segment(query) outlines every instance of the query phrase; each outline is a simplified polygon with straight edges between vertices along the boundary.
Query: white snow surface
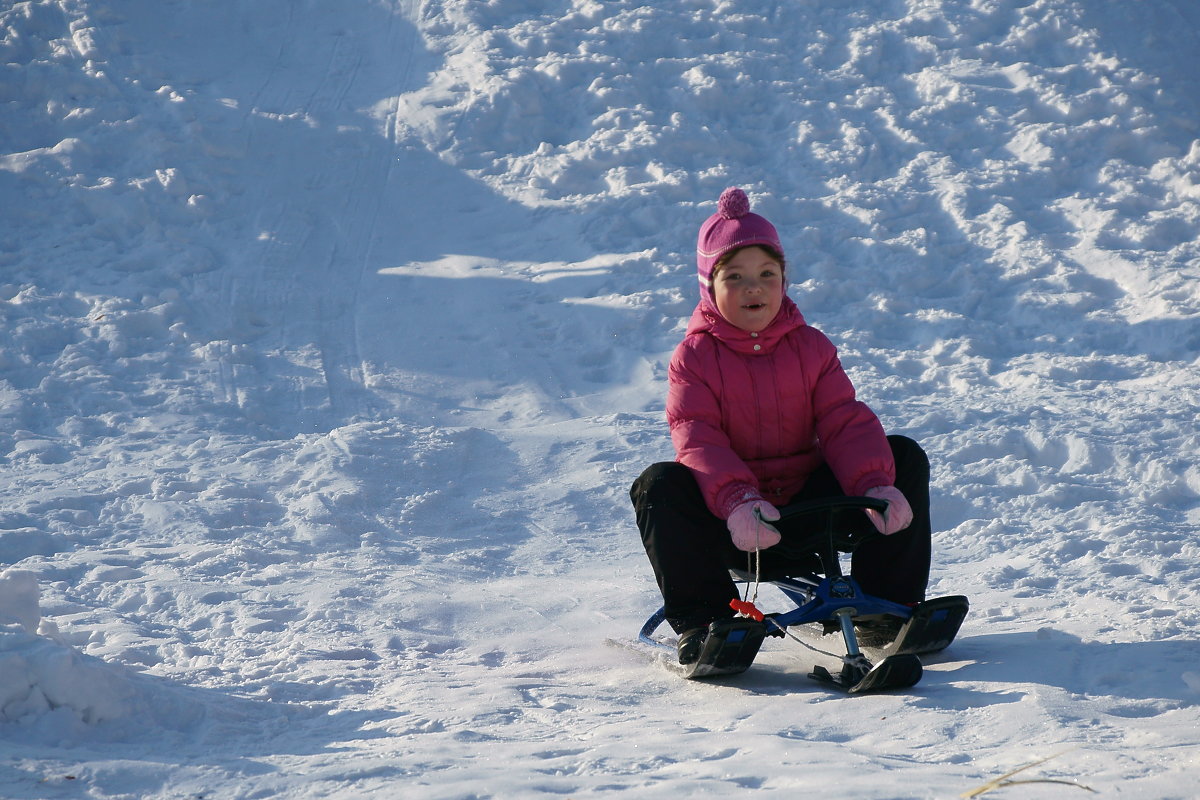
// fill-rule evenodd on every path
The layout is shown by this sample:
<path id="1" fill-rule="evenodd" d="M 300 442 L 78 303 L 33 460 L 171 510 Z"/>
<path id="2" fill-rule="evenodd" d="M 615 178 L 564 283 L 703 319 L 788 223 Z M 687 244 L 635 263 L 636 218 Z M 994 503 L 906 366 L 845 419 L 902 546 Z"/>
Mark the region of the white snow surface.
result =
<path id="1" fill-rule="evenodd" d="M 1194 798 L 1200 769 L 1200 280 L 1200 8 L 1191 0 L 663 0 L 648 5 L 628 0 L 33 0 L 0 5 L 0 791 L 5 798 L 421 798 L 778 796 L 952 798 L 1038 758 L 1054 758 L 1013 777 L 1077 782 L 1107 797 Z M 673 456 L 663 416 L 666 364 L 695 302 L 694 232 L 726 186 L 741 185 L 784 235 L 792 295 L 810 322 L 831 335 L 861 393 L 891 431 L 919 439 L 933 459 L 934 594 L 969 594 L 973 607 L 959 638 L 909 692 L 845 698 L 804 677 L 825 656 L 772 638 L 752 670 L 736 679 L 692 683 L 612 640 L 630 640 L 660 600 L 635 528 L 626 490 L 645 465 Z M 1029 783 L 988 793 L 1025 799 L 1088 796 L 1064 783 Z"/>

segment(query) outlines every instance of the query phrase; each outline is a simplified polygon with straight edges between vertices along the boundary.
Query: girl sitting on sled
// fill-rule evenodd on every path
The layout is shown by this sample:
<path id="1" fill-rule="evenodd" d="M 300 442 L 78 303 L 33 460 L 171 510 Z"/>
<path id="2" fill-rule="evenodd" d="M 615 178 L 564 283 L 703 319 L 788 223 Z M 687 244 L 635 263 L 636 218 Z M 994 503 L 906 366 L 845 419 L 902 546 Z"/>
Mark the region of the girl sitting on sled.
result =
<path id="1" fill-rule="evenodd" d="M 711 623 L 734 615 L 729 603 L 738 596 L 728 569 L 747 567 L 747 552 L 759 551 L 764 576 L 820 570 L 814 554 L 790 547 L 803 533 L 778 521 L 777 505 L 839 495 L 870 496 L 889 503 L 885 513 L 868 510 L 856 525 L 885 534 L 860 545 L 853 554 L 851 574 L 867 593 L 911 606 L 924 599 L 930 568 L 929 465 L 925 452 L 910 438 L 886 435 L 878 417 L 858 398 L 829 338 L 808 324 L 786 292 L 784 250 L 774 225 L 751 210 L 744 191 L 730 187 L 719 197 L 718 210 L 701 225 L 696 249 L 701 298 L 670 364 L 666 411 L 677 460 L 652 465 L 632 484 L 631 495 L 642 540 L 662 593 L 667 620 L 679 636 L 679 662 L 696 662 Z"/>

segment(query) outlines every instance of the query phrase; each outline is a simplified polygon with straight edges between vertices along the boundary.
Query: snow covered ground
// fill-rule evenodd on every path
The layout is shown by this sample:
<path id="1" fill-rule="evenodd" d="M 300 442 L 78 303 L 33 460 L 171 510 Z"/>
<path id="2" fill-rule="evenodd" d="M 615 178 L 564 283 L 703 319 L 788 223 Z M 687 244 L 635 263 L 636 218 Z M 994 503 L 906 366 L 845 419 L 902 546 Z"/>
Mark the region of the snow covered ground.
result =
<path id="1" fill-rule="evenodd" d="M 770 795 L 950 799 L 1026 763 L 1055 757 L 1014 777 L 1078 781 L 1106 797 L 1193 798 L 1200 769 L 1200 243 L 1200 8 L 1190 0 L 667 0 L 645 5 L 629 0 L 33 0 L 0 5 L 0 570 L 0 795 L 9 798 L 481 797 Z M 891 430 L 921 440 L 934 461 L 935 593 L 969 593 L 973 608 L 960 637 L 911 693 L 837 697 L 803 677 L 820 655 L 774 639 L 741 679 L 692 684 L 607 640 L 629 638 L 659 600 L 628 509 L 627 487 L 645 465 L 672 455 L 662 415 L 666 363 L 695 301 L 694 232 L 726 185 L 742 185 L 783 233 L 795 301 L 836 342 L 861 394 Z M 993 791 L 1020 798 L 1086 797 L 1081 788 L 1040 782 Z"/>

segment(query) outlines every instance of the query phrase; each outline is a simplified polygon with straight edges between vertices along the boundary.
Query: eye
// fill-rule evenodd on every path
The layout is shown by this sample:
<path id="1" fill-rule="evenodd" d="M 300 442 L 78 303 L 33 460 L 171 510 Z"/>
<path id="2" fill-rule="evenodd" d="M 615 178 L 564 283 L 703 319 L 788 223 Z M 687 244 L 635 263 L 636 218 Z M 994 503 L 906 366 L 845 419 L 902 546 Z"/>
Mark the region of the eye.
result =
<path id="1" fill-rule="evenodd" d="M 741 276 L 740 272 L 733 271 L 729 271 L 722 274 L 723 280 L 728 281 L 733 281 L 740 280 Z"/>

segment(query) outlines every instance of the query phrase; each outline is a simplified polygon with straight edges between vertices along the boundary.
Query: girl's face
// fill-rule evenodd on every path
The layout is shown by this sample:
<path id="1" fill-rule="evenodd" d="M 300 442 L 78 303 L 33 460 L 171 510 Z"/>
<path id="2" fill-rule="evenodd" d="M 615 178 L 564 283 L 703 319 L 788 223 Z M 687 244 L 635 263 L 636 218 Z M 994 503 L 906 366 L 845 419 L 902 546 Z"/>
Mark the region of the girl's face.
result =
<path id="1" fill-rule="evenodd" d="M 758 332 L 766 328 L 774 319 L 780 308 L 784 294 L 782 265 L 762 247 L 750 246 L 737 251 L 718 270 L 714 279 L 714 297 L 717 308 L 726 321 L 745 331 Z"/>

